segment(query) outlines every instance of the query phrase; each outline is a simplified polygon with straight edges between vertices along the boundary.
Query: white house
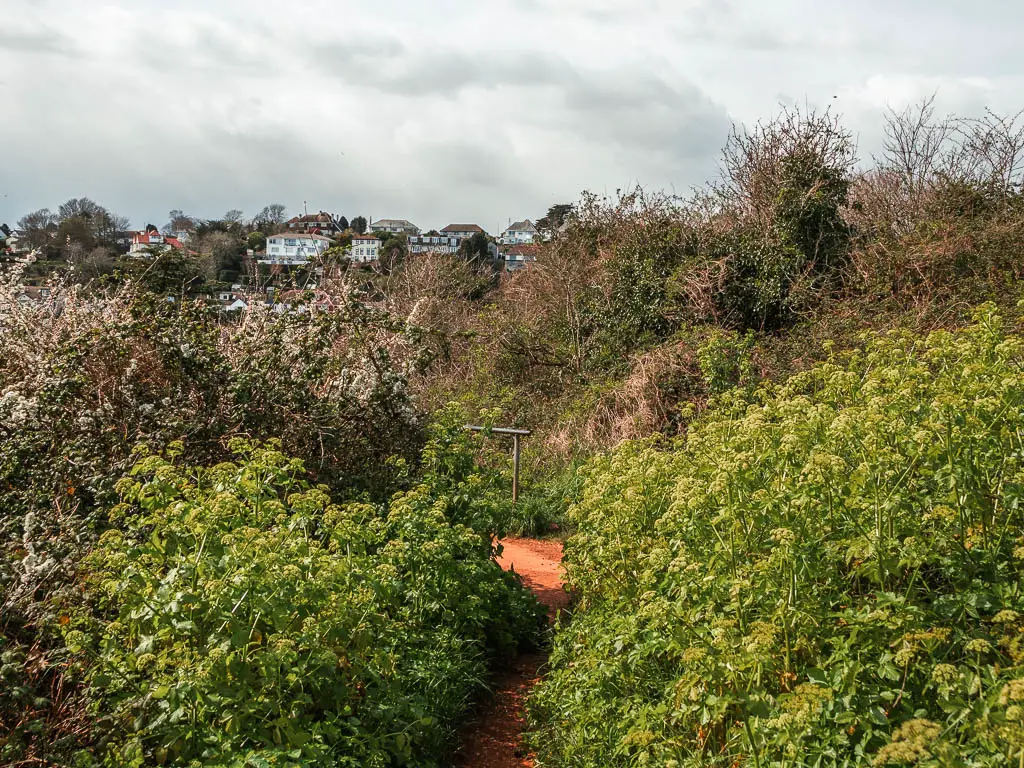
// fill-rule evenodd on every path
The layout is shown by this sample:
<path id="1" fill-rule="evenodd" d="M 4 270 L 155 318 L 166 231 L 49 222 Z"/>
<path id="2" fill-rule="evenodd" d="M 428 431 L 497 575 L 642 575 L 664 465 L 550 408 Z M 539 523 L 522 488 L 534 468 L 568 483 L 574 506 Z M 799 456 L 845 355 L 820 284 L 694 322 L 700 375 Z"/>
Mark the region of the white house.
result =
<path id="1" fill-rule="evenodd" d="M 511 224 L 505 231 L 500 238 L 500 242 L 505 245 L 532 244 L 539 235 L 538 231 L 534 225 L 529 219 Z"/>
<path id="2" fill-rule="evenodd" d="M 376 233 L 407 234 L 405 235 L 414 236 L 420 234 L 420 229 L 410 222 L 406 220 L 386 219 L 382 219 L 375 222 L 370 223 L 369 228 L 371 232 Z"/>
<path id="3" fill-rule="evenodd" d="M 375 235 L 355 235 L 352 239 L 352 243 L 350 251 L 350 257 L 353 262 L 362 263 L 374 262 L 378 260 L 381 246 L 381 240 Z"/>
<path id="4" fill-rule="evenodd" d="M 158 232 L 152 231 L 150 232 L 138 232 L 134 234 L 129 250 L 130 254 L 137 254 L 141 252 L 149 252 L 153 251 L 166 252 L 173 249 L 180 250 L 185 247 L 177 237 L 163 235 Z"/>
<path id="5" fill-rule="evenodd" d="M 332 241 L 328 238 L 321 235 L 285 232 L 268 237 L 267 242 L 266 254 L 257 259 L 262 264 L 293 266 L 304 266 L 312 259 L 318 257 L 331 247 Z"/>
<path id="6" fill-rule="evenodd" d="M 445 236 L 427 236 L 415 236 L 409 237 L 407 241 L 409 254 L 416 254 L 432 252 L 436 253 L 453 254 L 457 253 L 462 242 L 463 238 Z"/>

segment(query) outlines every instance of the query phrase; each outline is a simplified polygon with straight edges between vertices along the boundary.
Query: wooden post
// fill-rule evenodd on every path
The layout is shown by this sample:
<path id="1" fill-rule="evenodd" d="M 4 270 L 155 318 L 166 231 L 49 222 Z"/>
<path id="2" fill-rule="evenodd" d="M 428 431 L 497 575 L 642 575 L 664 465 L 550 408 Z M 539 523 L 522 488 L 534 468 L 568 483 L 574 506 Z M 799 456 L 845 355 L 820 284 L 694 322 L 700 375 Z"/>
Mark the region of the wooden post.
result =
<path id="1" fill-rule="evenodd" d="M 520 435 L 513 435 L 513 460 L 514 466 L 513 475 L 512 498 L 513 506 L 517 503 L 518 499 L 519 483 L 520 457 Z"/>
<path id="2" fill-rule="evenodd" d="M 521 450 L 520 442 L 522 437 L 528 436 L 532 433 L 528 430 L 495 427 L 491 428 L 473 425 L 465 425 L 465 429 L 477 432 L 486 432 L 491 434 L 513 436 L 513 469 L 512 500 L 514 505 L 518 500 Z"/>

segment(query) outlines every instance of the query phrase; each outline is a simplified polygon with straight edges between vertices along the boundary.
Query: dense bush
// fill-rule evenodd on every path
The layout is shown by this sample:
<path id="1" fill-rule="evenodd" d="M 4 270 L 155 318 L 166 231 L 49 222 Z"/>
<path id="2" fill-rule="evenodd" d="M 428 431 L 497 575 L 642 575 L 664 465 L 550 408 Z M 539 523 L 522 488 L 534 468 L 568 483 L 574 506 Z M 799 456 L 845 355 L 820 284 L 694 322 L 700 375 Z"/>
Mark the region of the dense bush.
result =
<path id="1" fill-rule="evenodd" d="M 173 446 L 169 457 L 147 456 L 118 487 L 124 502 L 111 514 L 113 525 L 83 563 L 83 590 L 67 600 L 61 624 L 76 675 L 83 678 L 96 744 L 74 756 L 75 765 L 336 766 L 433 765 L 449 746 L 454 726 L 486 679 L 488 662 L 534 639 L 543 619 L 535 600 L 493 561 L 491 538 L 497 510 L 488 479 L 474 472 L 466 442 L 448 430 L 430 449 L 432 465 L 419 486 L 392 499 L 385 511 L 366 503 L 333 504 L 326 486 L 310 486 L 302 461 L 287 458 L 278 448 L 234 443 L 235 461 L 204 468 L 180 464 Z"/>
<path id="2" fill-rule="evenodd" d="M 724 395 L 678 446 L 631 442 L 590 464 L 581 500 L 569 512 L 579 531 L 565 548 L 569 583 L 580 598 L 575 616 L 558 636 L 550 675 L 533 701 L 534 740 L 542 765 L 783 766 L 897 764 L 994 766 L 1024 758 L 1024 518 L 1024 337 L 1009 333 L 991 308 L 984 309 L 975 325 L 963 331 L 883 336 L 846 360 L 836 359 L 778 385 Z"/>
<path id="3" fill-rule="evenodd" d="M 279 439 L 286 454 L 302 459 L 317 482 L 328 484 L 336 498 L 382 499 L 407 486 L 423 445 L 423 418 L 411 402 L 406 382 L 432 354 L 413 327 L 342 292 L 336 312 L 276 314 L 257 306 L 236 324 L 227 324 L 200 303 L 169 301 L 127 288 L 110 295 L 86 295 L 80 288 L 55 286 L 50 303 L 28 307 L 17 301 L 16 282 L 0 283 L 0 629 L 0 730 L 21 735 L 16 740 L 49 746 L 79 731 L 72 715 L 74 687 L 62 685 L 62 648 L 53 641 L 54 614 L 46 596 L 71 589 L 80 556 L 110 523 L 106 514 L 118 499 L 113 486 L 133 465 L 132 449 L 140 443 L 160 451 L 176 440 L 185 441 L 183 461 L 206 466 L 228 457 L 227 444 L 232 438 Z"/>

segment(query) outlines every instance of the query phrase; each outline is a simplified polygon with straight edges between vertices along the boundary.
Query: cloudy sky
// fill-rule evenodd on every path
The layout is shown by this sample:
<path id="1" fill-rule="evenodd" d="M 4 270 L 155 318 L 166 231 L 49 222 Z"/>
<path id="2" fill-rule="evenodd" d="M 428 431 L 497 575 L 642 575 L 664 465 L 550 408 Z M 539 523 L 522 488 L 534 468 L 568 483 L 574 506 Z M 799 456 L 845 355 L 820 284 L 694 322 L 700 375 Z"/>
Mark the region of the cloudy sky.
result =
<path id="1" fill-rule="evenodd" d="M 294 214 L 304 205 L 351 216 L 408 218 L 424 228 L 474 221 L 493 231 L 511 218 L 538 217 L 551 203 L 576 200 L 582 190 L 610 193 L 634 184 L 683 192 L 713 175 L 730 122 L 748 123 L 773 115 L 781 104 L 835 105 L 858 136 L 863 158 L 877 147 L 880 120 L 887 105 L 902 106 L 937 91 L 942 110 L 973 114 L 987 107 L 1014 112 L 1024 107 L 1024 68 L 1019 31 L 1024 28 L 1024 4 L 1008 0 L 529 0 L 291 0 L 2 0 L 0 19 L 0 222 L 13 223 L 29 210 L 56 206 L 69 197 L 88 196 L 140 225 L 165 222 L 172 207 L 208 219 L 236 207 L 251 215 L 270 202 L 281 202 Z"/>

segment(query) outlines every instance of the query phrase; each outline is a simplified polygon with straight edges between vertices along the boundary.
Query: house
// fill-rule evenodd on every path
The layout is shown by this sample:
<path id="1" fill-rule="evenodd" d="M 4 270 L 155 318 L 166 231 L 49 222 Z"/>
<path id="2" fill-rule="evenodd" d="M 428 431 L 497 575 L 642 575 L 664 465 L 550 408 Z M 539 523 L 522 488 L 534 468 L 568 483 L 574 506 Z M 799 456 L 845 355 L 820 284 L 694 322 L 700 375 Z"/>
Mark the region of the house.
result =
<path id="1" fill-rule="evenodd" d="M 52 293 L 50 288 L 46 287 L 26 286 L 22 286 L 16 295 L 16 299 L 21 306 L 28 308 L 50 300 Z"/>
<path id="2" fill-rule="evenodd" d="M 352 242 L 350 250 L 350 257 L 353 262 L 360 263 L 366 263 L 378 260 L 381 246 L 381 240 L 375 235 L 357 235 L 352 237 Z"/>
<path id="3" fill-rule="evenodd" d="M 534 244 L 520 244 L 507 247 L 501 251 L 505 262 L 506 271 L 511 272 L 518 271 L 524 269 L 531 263 L 536 261 L 541 246 Z"/>
<path id="4" fill-rule="evenodd" d="M 426 235 L 424 236 L 412 236 L 407 239 L 408 251 L 411 254 L 418 254 L 432 252 L 436 253 L 453 254 L 457 253 L 464 238 L 445 236 L 434 236 Z"/>
<path id="5" fill-rule="evenodd" d="M 476 234 L 486 234 L 485 230 L 474 224 L 451 224 L 440 230 L 440 235 L 450 237 L 454 237 L 462 239 L 469 238 Z"/>
<path id="6" fill-rule="evenodd" d="M 375 222 L 370 223 L 369 228 L 372 233 L 379 233 L 404 234 L 410 236 L 419 235 L 421 230 L 409 221 L 398 219 L 382 219 Z"/>
<path id="7" fill-rule="evenodd" d="M 3 240 L 5 248 L 14 254 L 20 254 L 29 253 L 32 249 L 29 239 L 25 237 L 24 233 L 16 230 L 11 230 L 9 234 Z"/>
<path id="8" fill-rule="evenodd" d="M 505 231 L 500 238 L 500 242 L 505 245 L 530 244 L 534 243 L 537 237 L 539 237 L 539 232 L 530 220 L 525 220 L 511 224 Z"/>
<path id="9" fill-rule="evenodd" d="M 224 307 L 222 311 L 233 312 L 245 310 L 249 307 L 244 300 L 240 298 L 237 298 L 230 304 Z"/>
<path id="10" fill-rule="evenodd" d="M 332 244 L 331 239 L 322 235 L 314 234 L 284 232 L 268 237 L 267 242 L 266 253 L 257 255 L 259 263 L 264 264 L 290 266 L 305 266 L 311 259 L 321 256 Z"/>
<path id="11" fill-rule="evenodd" d="M 130 255 L 155 251 L 161 253 L 173 250 L 181 250 L 185 246 L 176 237 L 163 235 L 157 231 L 139 232 L 134 234 L 129 250 Z"/>
<path id="12" fill-rule="evenodd" d="M 323 211 L 317 213 L 294 217 L 285 223 L 285 232 L 291 233 L 316 234 L 328 236 L 334 236 L 343 232 L 338 219 L 331 214 Z"/>

